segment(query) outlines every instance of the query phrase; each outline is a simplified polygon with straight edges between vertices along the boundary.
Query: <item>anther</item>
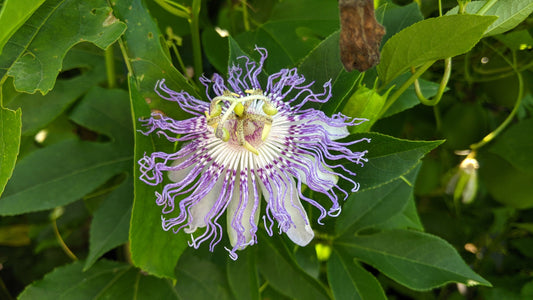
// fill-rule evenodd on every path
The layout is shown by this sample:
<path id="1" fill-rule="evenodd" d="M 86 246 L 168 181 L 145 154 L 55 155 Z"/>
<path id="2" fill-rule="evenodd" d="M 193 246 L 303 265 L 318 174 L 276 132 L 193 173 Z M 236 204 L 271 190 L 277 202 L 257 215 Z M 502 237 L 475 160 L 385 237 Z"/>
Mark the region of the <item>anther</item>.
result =
<path id="1" fill-rule="evenodd" d="M 269 134 L 272 127 L 272 124 L 268 123 L 265 123 L 263 127 L 261 139 L 263 140 L 261 141 L 265 141 Z"/>
<path id="2" fill-rule="evenodd" d="M 250 144 L 246 141 L 245 141 L 243 145 L 245 149 L 246 149 L 251 152 L 257 155 L 259 155 L 259 153 L 256 148 L 255 148 Z"/>
<path id="3" fill-rule="evenodd" d="M 262 108 L 265 113 L 266 114 L 270 116 L 277 114 L 278 110 L 273 106 L 270 103 L 266 102 L 265 101 L 262 107 Z"/>
<path id="4" fill-rule="evenodd" d="M 235 106 L 234 110 L 235 114 L 239 117 L 242 117 L 243 114 L 245 109 L 243 104 L 241 103 L 239 103 Z"/>

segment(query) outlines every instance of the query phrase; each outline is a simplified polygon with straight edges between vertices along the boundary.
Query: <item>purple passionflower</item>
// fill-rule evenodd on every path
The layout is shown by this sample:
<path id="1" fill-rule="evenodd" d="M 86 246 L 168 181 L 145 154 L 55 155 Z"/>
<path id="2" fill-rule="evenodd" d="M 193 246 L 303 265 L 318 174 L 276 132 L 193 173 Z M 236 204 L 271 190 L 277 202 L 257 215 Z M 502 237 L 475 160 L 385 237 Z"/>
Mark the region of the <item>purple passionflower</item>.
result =
<path id="1" fill-rule="evenodd" d="M 323 93 L 315 93 L 310 89 L 314 82 L 306 83 L 304 76 L 298 74 L 296 68 L 283 70 L 269 76 L 265 84 L 261 85 L 258 79 L 267 56 L 266 48 L 255 48 L 262 55 L 258 64 L 244 56 L 238 58 L 244 66 L 230 66 L 227 81 L 216 73 L 211 80 L 204 77 L 200 79 L 206 90 L 208 102 L 196 99 L 184 91 L 176 92 L 169 89 L 162 79 L 156 86 L 157 93 L 164 99 L 177 102 L 181 109 L 193 115 L 189 120 L 175 120 L 159 113 L 152 113 L 151 119 L 141 120 L 147 129 L 145 136 L 154 132 L 164 135 L 170 142 L 180 142 L 181 149 L 174 153 L 155 152 L 139 160 L 141 180 L 153 186 L 163 183 L 165 173 L 172 182 L 165 185 L 161 193 L 156 192 L 156 204 L 162 207 L 162 225 L 164 230 L 183 231 L 191 235 L 190 246 L 197 248 L 203 242 L 210 241 L 210 251 L 221 241 L 223 229 L 217 220 L 226 212 L 227 230 L 232 248 L 226 248 L 233 259 L 237 258 L 236 251 L 256 243 L 262 197 L 266 206 L 262 217 L 267 233 L 272 236 L 274 224 L 295 243 L 301 246 L 307 245 L 314 236 L 307 214 L 302 205 L 301 200 L 309 203 L 320 210 L 319 224 L 326 215 L 337 216 L 340 211 L 338 191 L 346 198 L 348 193 L 337 184 L 340 176 L 352 185 L 352 193 L 360 187 L 351 177 L 356 175 L 341 164 L 331 165 L 332 161 L 343 159 L 363 166 L 365 152 L 352 152 L 347 146 L 367 139 L 345 142 L 336 141 L 349 135 L 347 127 L 356 125 L 364 120 L 352 120 L 341 114 L 328 117 L 321 111 L 303 106 L 308 102 L 326 102 L 331 96 L 331 82 L 324 83 Z M 302 184 L 311 190 L 327 195 L 332 204 L 328 211 L 314 200 L 302 195 Z M 194 238 L 193 233 L 200 228 L 205 228 Z M 172 217 L 165 217 L 176 210 Z"/>

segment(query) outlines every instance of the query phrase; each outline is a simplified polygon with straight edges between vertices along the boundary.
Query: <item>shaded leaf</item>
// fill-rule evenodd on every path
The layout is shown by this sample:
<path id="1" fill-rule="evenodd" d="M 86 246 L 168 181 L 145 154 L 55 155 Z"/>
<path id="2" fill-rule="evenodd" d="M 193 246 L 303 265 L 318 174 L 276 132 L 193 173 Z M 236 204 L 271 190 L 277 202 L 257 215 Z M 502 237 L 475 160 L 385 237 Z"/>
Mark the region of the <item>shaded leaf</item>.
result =
<path id="1" fill-rule="evenodd" d="M 86 41 L 91 42 L 103 49 L 107 47 L 118 39 L 127 26 L 110 15 L 111 9 L 104 0 L 76 0 L 72 1 L 56 0 L 51 0 L 45 5 L 41 6 L 11 39 L 7 43 L 0 58 L 0 76 L 4 77 L 5 73 L 14 78 L 14 84 L 17 89 L 28 93 L 40 92 L 44 95 L 53 88 L 58 74 L 62 67 L 62 61 L 67 51 L 76 44 Z M 54 47 L 49 47 L 50 41 L 54 41 Z"/>
<path id="2" fill-rule="evenodd" d="M 89 269 L 96 261 L 100 257 L 108 251 L 128 241 L 128 234 L 131 215 L 131 209 L 133 197 L 133 183 L 130 175 L 121 185 L 106 197 L 95 212 L 91 224 L 89 246 L 89 253 L 87 257 L 83 271 Z"/>
<path id="3" fill-rule="evenodd" d="M 227 259 L 226 268 L 227 272 L 226 276 L 232 291 L 235 296 L 235 299 L 244 300 L 249 300 L 260 299 L 259 294 L 258 274 L 255 265 L 255 253 L 254 249 L 249 248 L 244 251 L 239 252 L 239 258 L 235 261 L 228 257 Z"/>
<path id="4" fill-rule="evenodd" d="M 365 156 L 368 160 L 363 168 L 357 168 L 357 174 L 356 181 L 360 183 L 360 191 L 381 185 L 399 178 L 409 172 L 425 154 L 444 142 L 440 140 L 434 141 L 414 141 L 399 139 L 377 133 L 360 133 L 351 135 L 349 140 L 357 140 L 363 138 L 367 138 L 372 139 L 370 143 L 361 142 L 349 147 L 353 151 L 360 151 L 369 150 Z M 353 168 L 353 164 L 350 164 L 350 168 Z"/>
<path id="5" fill-rule="evenodd" d="M 140 175 L 139 167 L 135 163 L 133 172 L 134 182 L 134 199 L 129 236 L 132 262 L 137 266 L 150 273 L 160 277 L 175 278 L 174 270 L 177 262 L 181 254 L 187 246 L 186 237 L 184 233 L 175 234 L 171 231 L 168 232 L 163 230 L 161 224 L 161 210 L 155 203 L 155 192 L 157 188 L 148 185 L 138 179 Z M 138 91 L 135 80 L 129 77 L 129 85 L 131 109 L 133 116 L 133 125 L 135 132 L 135 156 L 134 161 L 137 162 L 146 153 L 156 151 L 156 142 L 153 136 L 146 136 L 139 132 L 139 118 L 150 116 L 150 109 Z"/>
<path id="6" fill-rule="evenodd" d="M 280 238 L 271 238 L 263 234 L 257 249 L 258 255 L 261 259 L 257 259 L 257 266 L 259 271 L 274 288 L 279 291 L 294 299 L 330 299 L 324 287 L 315 279 L 306 274 L 296 263 L 293 256 L 287 249 Z"/>
<path id="7" fill-rule="evenodd" d="M 22 159 L 17 165 L 3 195 L 0 199 L 0 215 L 11 215 L 47 209 L 63 205 L 77 200 L 98 187 L 116 174 L 130 170 L 132 157 L 131 150 L 131 121 L 128 112 L 127 92 L 120 90 L 105 90 L 101 88 L 95 88 L 88 93 L 80 104 L 71 112 L 71 119 L 75 122 L 94 131 L 109 135 L 114 141 L 102 143 L 73 140 L 66 140 L 33 152 Z"/>
<path id="8" fill-rule="evenodd" d="M 384 222 L 397 215 L 402 213 L 411 197 L 413 197 L 413 186 L 421 164 L 419 163 L 408 173 L 393 181 L 383 185 L 356 193 L 354 193 L 348 198 L 346 203 L 343 207 L 343 212 L 338 218 L 335 224 L 336 233 L 339 235 L 345 232 L 352 234 L 364 229 Z"/>
<path id="9" fill-rule="evenodd" d="M 3 3 L 0 15 L 0 28 L 2 28 L 2 31 L 0 31 L 0 53 L 1 55 L 4 46 L 7 41 L 26 21 L 32 14 L 45 0 L 7 0 Z"/>
<path id="10" fill-rule="evenodd" d="M 533 132 L 533 119 L 530 118 L 514 125 L 499 136 L 490 147 L 490 152 L 497 154 L 509 162 L 515 168 L 523 172 L 529 173 L 533 173 L 533 158 L 531 154 L 533 150 L 533 141 L 530 133 Z"/>
<path id="11" fill-rule="evenodd" d="M 383 290 L 378 280 L 369 272 L 357 263 L 353 261 L 353 258 L 334 251 L 328 262 L 327 266 L 328 280 L 331 286 L 335 299 L 341 300 L 348 299 L 372 300 L 387 299 Z"/>
<path id="12" fill-rule="evenodd" d="M 12 175 L 19 151 L 21 135 L 21 110 L 13 111 L 0 106 L 0 148 L 2 151 L 0 154 L 0 165 L 2 166 L 0 169 L 0 195 L 2 195 L 7 182 Z M 2 96 L 0 95 L 0 101 Z"/>
<path id="13" fill-rule="evenodd" d="M 383 47 L 381 55 L 381 62 L 377 67 L 377 69 L 380 79 L 386 84 L 404 72 L 410 67 L 416 67 L 424 63 L 455 56 L 462 54 L 468 51 L 480 40 L 488 26 L 493 23 L 496 17 L 487 16 L 465 15 L 452 15 L 427 19 L 406 28 L 389 39 Z"/>
<path id="14" fill-rule="evenodd" d="M 215 300 L 220 299 L 233 299 L 229 291 L 228 285 L 226 281 L 225 274 L 213 263 L 208 260 L 199 258 L 193 255 L 194 250 L 193 249 L 186 251 L 179 261 L 176 273 L 177 281 L 176 288 L 177 292 L 181 299 L 196 300 L 211 299 Z"/>
<path id="15" fill-rule="evenodd" d="M 168 280 L 160 279 L 142 274 L 140 271 L 126 264 L 104 260 L 98 262 L 88 271 L 82 272 L 84 262 L 80 261 L 64 266 L 57 268 L 48 274 L 41 280 L 35 282 L 30 285 L 20 294 L 18 299 L 39 299 L 43 300 L 80 299 L 80 300 L 89 299 L 180 299 L 177 295 L 175 290 Z"/>
<path id="16" fill-rule="evenodd" d="M 104 61 L 102 55 L 98 55 L 81 49 L 73 49 L 67 53 L 62 66 L 67 70 L 78 68 L 82 69 L 82 74 L 73 78 L 67 79 L 58 79 L 55 84 L 54 89 L 45 95 L 20 93 L 11 99 L 7 106 L 13 109 L 20 107 L 23 111 L 22 120 L 22 134 L 26 135 L 33 134 L 51 122 L 69 107 L 74 101 L 78 99 L 96 84 L 106 79 Z"/>
<path id="17" fill-rule="evenodd" d="M 467 266 L 453 247 L 445 241 L 435 236 L 420 232 L 405 230 L 390 230 L 370 235 L 347 237 L 335 242 L 334 247 L 345 254 L 369 264 L 401 284 L 415 290 L 428 290 L 452 282 L 458 282 L 470 285 L 481 285 L 490 286 L 490 283 L 478 275 Z"/>

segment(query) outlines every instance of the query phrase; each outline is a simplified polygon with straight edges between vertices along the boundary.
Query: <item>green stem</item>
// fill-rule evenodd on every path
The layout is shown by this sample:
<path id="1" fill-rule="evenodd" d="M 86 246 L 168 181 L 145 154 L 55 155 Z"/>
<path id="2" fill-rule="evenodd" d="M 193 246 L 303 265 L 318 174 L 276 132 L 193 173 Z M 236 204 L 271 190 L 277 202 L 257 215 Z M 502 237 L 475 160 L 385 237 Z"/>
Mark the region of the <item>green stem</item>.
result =
<path id="1" fill-rule="evenodd" d="M 187 19 L 189 18 L 190 12 L 187 7 L 184 6 L 178 3 L 172 2 L 174 1 L 160 0 L 154 0 L 156 3 L 169 12 L 179 17 Z"/>
<path id="2" fill-rule="evenodd" d="M 408 87 L 428 69 L 436 62 L 434 61 L 430 61 L 425 64 L 413 74 L 412 74 L 410 78 L 406 81 L 388 98 L 386 103 L 382 109 L 377 119 L 379 119 L 405 91 Z"/>
<path id="3" fill-rule="evenodd" d="M 114 54 L 114 48 L 112 43 L 105 51 L 105 58 L 106 68 L 108 87 L 109 88 L 111 89 L 116 87 L 115 63 Z"/>
<path id="4" fill-rule="evenodd" d="M 248 13 L 247 4 L 247 0 L 241 0 L 242 6 L 243 16 L 243 20 L 245 31 L 250 31 L 250 25 L 248 19 Z"/>
<path id="5" fill-rule="evenodd" d="M 480 8 L 476 14 L 479 15 L 483 15 L 499 0 L 489 0 Z"/>
<path id="6" fill-rule="evenodd" d="M 418 98 L 422 104 L 429 106 L 433 106 L 437 105 L 440 101 L 445 90 L 450 77 L 452 61 L 451 57 L 445 59 L 445 69 L 443 77 L 441 80 L 437 93 L 433 99 L 431 100 L 424 97 L 420 89 L 418 79 L 415 79 L 414 84 L 415 92 Z"/>
<path id="7" fill-rule="evenodd" d="M 122 55 L 123 55 L 124 61 L 126 65 L 128 72 L 130 76 L 134 76 L 133 68 L 132 68 L 130 59 L 129 57 L 123 41 L 122 42 L 122 38 L 121 38 L 118 40 Z"/>
<path id="8" fill-rule="evenodd" d="M 511 62 L 506 58 L 505 58 L 501 52 L 496 52 L 504 57 L 503 58 L 515 69 L 516 74 L 518 78 L 518 85 L 519 83 L 517 99 L 513 108 L 511 112 L 503 122 L 493 131 L 486 136 L 479 142 L 471 145 L 470 148 L 474 151 L 482 147 L 493 140 L 497 136 L 507 127 L 512 120 L 516 114 L 521 104 L 522 99 L 524 94 L 524 88 L 523 77 L 521 73 L 516 68 L 516 58 L 514 50 L 513 53 L 513 62 Z"/>
<path id="9" fill-rule="evenodd" d="M 3 290 L 8 300 L 12 300 L 14 299 L 11 295 L 9 291 L 3 281 L 1 277 L 0 278 L 0 286 L 1 290 Z"/>
<path id="10" fill-rule="evenodd" d="M 192 39 L 193 53 L 194 69 L 195 73 L 195 79 L 197 79 L 201 76 L 203 72 L 202 57 L 202 53 L 200 40 L 199 25 L 199 16 L 201 5 L 201 0 L 193 0 L 192 7 L 192 12 L 191 17 L 189 20 L 191 32 Z"/>
<path id="11" fill-rule="evenodd" d="M 56 219 L 53 219 L 52 222 L 54 232 L 59 243 L 61 247 L 64 251 L 73 261 L 77 261 L 78 259 L 75 255 L 68 247 L 65 243 L 60 234 L 58 229 Z"/>

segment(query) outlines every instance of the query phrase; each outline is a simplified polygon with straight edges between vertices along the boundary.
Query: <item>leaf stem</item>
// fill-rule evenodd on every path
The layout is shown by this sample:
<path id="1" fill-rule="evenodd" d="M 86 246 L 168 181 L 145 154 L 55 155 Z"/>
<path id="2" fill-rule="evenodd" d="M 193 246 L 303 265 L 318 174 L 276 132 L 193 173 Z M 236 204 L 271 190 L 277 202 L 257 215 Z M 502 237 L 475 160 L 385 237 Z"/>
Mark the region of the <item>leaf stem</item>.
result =
<path id="1" fill-rule="evenodd" d="M 74 261 L 77 261 L 78 259 L 75 254 L 71 251 L 65 243 L 59 232 L 57 225 L 56 219 L 54 218 L 53 217 L 52 222 L 54 232 L 59 243 L 64 252 Z"/>
<path id="2" fill-rule="evenodd" d="M 430 61 L 422 65 L 423 66 L 410 76 L 410 78 L 403 83 L 391 96 L 392 97 L 388 98 L 377 119 L 381 118 L 382 115 L 386 113 L 386 112 L 411 84 L 418 78 L 428 69 L 436 62 L 434 61 Z"/>
<path id="3" fill-rule="evenodd" d="M 476 14 L 479 15 L 483 15 L 499 0 L 489 0 L 478 10 Z"/>
<path id="4" fill-rule="evenodd" d="M 450 77 L 452 61 L 451 57 L 445 59 L 445 68 L 443 76 L 440 83 L 439 88 L 435 97 L 431 100 L 424 97 L 420 89 L 418 79 L 415 79 L 414 84 L 415 92 L 418 98 L 422 104 L 429 106 L 433 106 L 437 105 L 440 101 L 448 83 Z M 414 71 L 414 68 L 411 69 Z"/>
<path id="5" fill-rule="evenodd" d="M 116 87 L 116 80 L 115 67 L 114 52 L 114 48 L 112 43 L 111 45 L 109 45 L 105 51 L 105 56 L 106 70 L 107 76 L 108 88 L 112 89 Z"/>
<path id="6" fill-rule="evenodd" d="M 199 15 L 201 7 L 201 0 L 193 0 L 192 6 L 192 10 L 191 15 L 189 20 L 192 40 L 193 52 L 193 57 L 195 76 L 196 81 L 200 75 L 201 76 L 203 72 L 202 57 L 202 53 L 200 40 L 199 25 Z"/>
<path id="7" fill-rule="evenodd" d="M 126 49 L 123 40 L 122 42 L 122 38 L 121 38 L 118 40 L 122 55 L 128 71 L 129 75 L 134 76 L 134 72 L 132 66 L 131 67 L 131 62 Z"/>

